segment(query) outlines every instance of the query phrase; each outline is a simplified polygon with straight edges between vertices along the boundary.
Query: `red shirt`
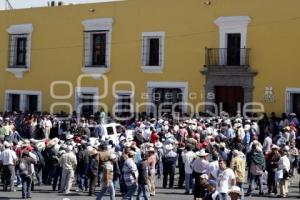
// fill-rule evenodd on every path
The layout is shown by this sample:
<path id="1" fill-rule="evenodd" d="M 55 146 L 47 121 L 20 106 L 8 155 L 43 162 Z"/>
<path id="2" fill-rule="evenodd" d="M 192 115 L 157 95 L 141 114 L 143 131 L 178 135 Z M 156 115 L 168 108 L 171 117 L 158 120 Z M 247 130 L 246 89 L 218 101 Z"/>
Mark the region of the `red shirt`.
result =
<path id="1" fill-rule="evenodd" d="M 152 132 L 151 137 L 150 136 L 151 143 L 156 144 L 154 143 L 158 142 L 159 138 L 159 136 L 156 132 Z"/>

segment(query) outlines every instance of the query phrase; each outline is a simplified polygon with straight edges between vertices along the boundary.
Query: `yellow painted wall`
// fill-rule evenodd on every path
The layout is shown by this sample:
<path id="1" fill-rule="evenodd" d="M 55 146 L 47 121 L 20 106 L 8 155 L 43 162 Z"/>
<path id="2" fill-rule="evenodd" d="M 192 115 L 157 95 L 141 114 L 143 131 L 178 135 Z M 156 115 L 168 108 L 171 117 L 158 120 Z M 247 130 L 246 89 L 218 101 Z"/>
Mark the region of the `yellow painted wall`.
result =
<path id="1" fill-rule="evenodd" d="M 83 20 L 95 18 L 113 18 L 111 64 L 111 71 L 107 74 L 110 90 L 114 81 L 125 80 L 133 81 L 135 85 L 135 102 L 144 102 L 140 94 L 147 91 L 147 81 L 187 81 L 189 85 L 189 92 L 196 92 L 198 97 L 190 102 L 194 104 L 204 100 L 204 90 L 205 78 L 200 72 L 203 68 L 205 56 L 204 47 L 219 48 L 219 29 L 212 21 L 221 16 L 232 16 L 247 15 L 252 19 L 248 27 L 247 38 L 247 47 L 251 48 L 250 61 L 251 67 L 258 72 L 254 82 L 254 101 L 261 101 L 266 86 L 273 86 L 276 97 L 276 103 L 265 103 L 266 112 L 275 111 L 279 113 L 284 111 L 285 87 L 300 87 L 298 59 L 300 55 L 299 47 L 300 41 L 300 0 L 291 0 L 287 2 L 278 0 L 212 0 L 212 4 L 208 6 L 203 4 L 204 0 L 130 0 L 124 2 L 87 4 L 58 7 L 26 9 L 0 12 L 0 97 L 1 101 L 0 110 L 4 110 L 4 89 L 29 90 L 42 90 L 42 109 L 47 111 L 52 103 L 58 101 L 50 97 L 50 83 L 57 80 L 68 80 L 75 87 L 77 78 L 81 73 L 83 58 Z M 28 23 L 33 24 L 31 61 L 30 72 L 26 72 L 22 79 L 18 79 L 12 74 L 6 71 L 8 55 L 8 35 L 6 30 L 10 25 Z M 141 32 L 153 32 L 165 31 L 165 61 L 163 74 L 146 74 L 141 71 Z M 86 86 L 98 86 L 101 94 L 103 82 L 92 79 L 86 81 Z M 108 96 L 101 101 L 111 106 L 115 101 L 110 91 Z M 75 103 L 74 94 L 71 98 L 61 102 Z M 64 94 L 63 88 L 57 88 L 57 94 Z M 88 12 L 89 8 L 94 8 L 96 12 Z"/>

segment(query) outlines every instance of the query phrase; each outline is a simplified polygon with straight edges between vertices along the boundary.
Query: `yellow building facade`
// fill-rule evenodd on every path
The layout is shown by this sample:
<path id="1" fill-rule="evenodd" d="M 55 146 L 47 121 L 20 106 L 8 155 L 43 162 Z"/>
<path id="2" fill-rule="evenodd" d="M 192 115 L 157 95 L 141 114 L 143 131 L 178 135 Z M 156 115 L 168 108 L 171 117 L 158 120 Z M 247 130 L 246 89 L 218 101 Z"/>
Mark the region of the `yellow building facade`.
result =
<path id="1" fill-rule="evenodd" d="M 60 110 L 86 112 L 97 112 L 100 106 L 105 107 L 109 112 L 113 112 L 113 107 L 120 108 L 120 103 L 129 103 L 136 112 L 153 112 L 160 103 L 167 103 L 162 109 L 169 109 L 171 105 L 178 112 L 202 112 L 221 103 L 226 111 L 233 113 L 238 101 L 242 105 L 253 102 L 263 105 L 266 112 L 299 112 L 300 97 L 299 62 L 300 27 L 299 0 L 291 0 L 287 2 L 275 0 L 185 0 L 131 0 L 116 2 L 0 11 L 0 64 L 1 68 L 0 79 L 0 111 L 24 110 L 56 112 Z"/>

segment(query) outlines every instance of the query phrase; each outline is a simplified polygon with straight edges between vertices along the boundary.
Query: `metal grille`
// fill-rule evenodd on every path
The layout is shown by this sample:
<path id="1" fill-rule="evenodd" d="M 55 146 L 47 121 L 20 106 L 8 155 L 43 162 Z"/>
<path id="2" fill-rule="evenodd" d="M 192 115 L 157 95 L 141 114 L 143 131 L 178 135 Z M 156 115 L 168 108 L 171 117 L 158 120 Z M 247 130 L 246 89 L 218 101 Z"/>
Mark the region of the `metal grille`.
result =
<path id="1" fill-rule="evenodd" d="M 27 68 L 27 62 L 28 42 L 28 38 L 29 34 L 10 34 L 9 37 L 9 51 L 8 66 L 11 68 Z"/>
<path id="2" fill-rule="evenodd" d="M 84 34 L 84 58 L 83 63 L 85 67 L 107 67 L 108 56 L 108 50 L 107 52 L 108 46 L 108 31 L 102 31 L 98 30 L 100 31 L 85 31 Z"/>
<path id="3" fill-rule="evenodd" d="M 249 66 L 249 57 L 250 49 L 248 48 L 231 49 L 225 48 L 206 48 L 206 52 L 205 65 L 208 66 L 226 66 L 224 65 L 231 66 Z"/>

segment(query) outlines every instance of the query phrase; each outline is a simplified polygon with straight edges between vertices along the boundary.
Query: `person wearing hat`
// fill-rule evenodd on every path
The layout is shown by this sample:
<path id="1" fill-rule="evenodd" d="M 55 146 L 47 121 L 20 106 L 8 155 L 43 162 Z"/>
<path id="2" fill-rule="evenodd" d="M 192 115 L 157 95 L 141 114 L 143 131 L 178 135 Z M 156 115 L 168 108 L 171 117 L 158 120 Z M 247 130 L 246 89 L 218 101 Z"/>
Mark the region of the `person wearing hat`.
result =
<path id="1" fill-rule="evenodd" d="M 193 177 L 195 180 L 195 188 L 199 188 L 200 181 L 200 177 L 203 173 L 207 173 L 208 169 L 209 163 L 207 159 L 209 154 L 204 150 L 206 149 L 201 149 L 200 151 L 196 152 L 196 156 L 194 160 L 192 161 L 191 165 Z"/>
<path id="2" fill-rule="evenodd" d="M 95 190 L 96 186 L 99 167 L 99 161 L 97 157 L 98 155 L 98 151 L 95 149 L 93 149 L 93 150 L 89 152 L 89 162 L 87 171 L 87 175 L 89 178 L 89 196 L 95 196 Z"/>
<path id="3" fill-rule="evenodd" d="M 245 155 L 241 152 L 237 150 L 233 150 L 232 153 L 232 159 L 230 164 L 230 168 L 233 169 L 234 172 L 236 177 L 236 182 L 237 186 L 239 186 L 241 191 L 240 191 L 242 195 L 243 195 L 243 188 L 245 180 L 246 163 L 246 159 Z M 243 196 L 242 197 L 243 200 Z"/>
<path id="4" fill-rule="evenodd" d="M 15 166 L 18 158 L 15 152 L 16 151 L 14 151 L 10 149 L 11 145 L 9 142 L 5 141 L 3 144 L 4 146 L 4 150 L 0 155 L 0 161 L 1 165 L 3 168 L 3 191 L 7 191 L 8 187 L 9 185 L 10 187 L 10 191 L 15 191 L 14 185 L 15 173 Z"/>
<path id="5" fill-rule="evenodd" d="M 254 143 L 253 142 L 251 152 L 248 154 L 247 165 L 249 168 L 249 185 L 248 190 L 245 196 L 251 196 L 253 181 L 255 181 L 258 183 L 259 191 L 259 195 L 262 196 L 264 195 L 263 191 L 261 178 L 266 166 L 265 159 L 265 158 L 262 152 L 262 149 Z"/>
<path id="6" fill-rule="evenodd" d="M 155 196 L 155 180 L 156 168 L 157 159 L 155 151 L 156 150 L 152 147 L 148 149 L 148 159 L 149 171 L 148 182 L 148 186 L 149 192 L 151 196 Z"/>
<path id="7" fill-rule="evenodd" d="M 22 158 L 20 160 L 19 167 L 19 171 L 22 181 L 22 199 L 31 198 L 31 191 L 32 177 L 33 173 L 31 165 L 34 164 L 36 164 L 36 160 L 34 158 L 30 157 L 29 151 L 25 150 L 22 154 Z"/>
<path id="8" fill-rule="evenodd" d="M 101 187 L 100 191 L 97 196 L 96 200 L 102 200 L 106 192 L 108 191 L 110 195 L 110 199 L 113 200 L 115 199 L 115 190 L 113 182 L 114 170 L 114 163 L 115 163 L 117 158 L 116 154 L 112 153 L 109 157 L 109 160 L 104 163 L 103 164 L 103 177 L 101 180 L 101 184 L 100 182 Z"/>
<path id="9" fill-rule="evenodd" d="M 156 154 L 157 160 L 157 171 L 158 179 L 160 179 L 163 173 L 163 164 L 162 162 L 163 148 L 162 149 L 163 145 L 162 143 L 158 141 L 159 142 L 155 143 Z"/>
<path id="10" fill-rule="evenodd" d="M 144 200 L 146 200 L 151 199 L 149 198 L 149 194 L 147 186 L 148 182 L 148 176 L 150 168 L 149 169 L 148 160 L 148 154 L 147 152 L 143 152 L 142 155 L 142 160 L 137 164 L 138 174 L 139 174 L 138 179 L 138 185 L 137 200 L 139 200 L 142 193 Z"/>
<path id="11" fill-rule="evenodd" d="M 275 179 L 275 173 L 278 166 L 278 164 L 277 164 L 281 156 L 278 150 L 279 150 L 279 147 L 276 145 L 274 144 L 270 146 L 271 150 L 272 151 L 267 152 L 266 157 L 265 155 L 266 163 L 266 170 L 268 173 L 267 181 L 268 191 L 268 195 L 274 194 L 277 195 L 277 182 Z"/>
<path id="12" fill-rule="evenodd" d="M 167 186 L 168 178 L 169 176 L 169 188 L 171 188 L 174 186 L 174 182 L 175 170 L 177 159 L 177 153 L 173 151 L 173 147 L 174 148 L 172 144 L 169 144 L 165 146 L 165 151 L 162 158 L 163 164 L 163 188 L 166 188 Z"/>
<path id="13" fill-rule="evenodd" d="M 280 152 L 281 156 L 281 157 L 278 162 L 278 166 L 277 171 L 278 171 L 282 170 L 283 176 L 281 180 L 280 178 L 279 185 L 280 191 L 280 195 L 277 197 L 286 198 L 288 195 L 288 183 L 290 167 L 290 162 L 287 156 L 288 154 L 288 150 L 286 149 L 284 149 Z"/>
<path id="14" fill-rule="evenodd" d="M 138 173 L 137 166 L 134 161 L 135 152 L 131 150 L 128 153 L 128 157 L 125 161 L 123 168 L 122 167 L 124 181 L 127 189 L 124 199 L 131 199 L 132 197 L 135 193 L 137 189 L 137 185 Z"/>
<path id="15" fill-rule="evenodd" d="M 193 180 L 192 176 L 193 172 L 192 165 L 191 165 L 195 158 L 195 154 L 192 150 L 193 147 L 192 146 L 188 144 L 185 149 L 185 152 L 182 153 L 182 157 L 185 168 L 185 194 L 190 194 L 190 188 L 193 188 Z"/>
<path id="16" fill-rule="evenodd" d="M 65 194 L 69 194 L 72 186 L 72 183 L 74 179 L 74 172 L 76 168 L 77 164 L 77 159 L 74 153 L 73 152 L 73 147 L 69 145 L 66 149 L 66 153 L 65 153 L 60 157 L 59 162 L 59 163 L 62 168 L 62 175 L 60 189 L 60 193 L 64 192 Z"/>
<path id="17" fill-rule="evenodd" d="M 206 198 L 205 197 L 208 193 L 208 179 L 209 179 L 207 174 L 203 174 L 200 176 L 199 183 L 195 184 L 196 185 L 194 189 L 194 200 L 198 200 Z"/>
<path id="18" fill-rule="evenodd" d="M 217 190 L 216 187 L 217 189 L 217 182 L 214 180 L 208 180 L 208 193 L 204 198 L 204 200 L 221 200 L 223 199 L 221 195 Z"/>
<path id="19" fill-rule="evenodd" d="M 240 199 L 241 195 L 241 188 L 237 186 L 232 186 L 232 187 L 229 192 L 229 193 L 231 200 L 236 200 Z"/>

